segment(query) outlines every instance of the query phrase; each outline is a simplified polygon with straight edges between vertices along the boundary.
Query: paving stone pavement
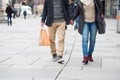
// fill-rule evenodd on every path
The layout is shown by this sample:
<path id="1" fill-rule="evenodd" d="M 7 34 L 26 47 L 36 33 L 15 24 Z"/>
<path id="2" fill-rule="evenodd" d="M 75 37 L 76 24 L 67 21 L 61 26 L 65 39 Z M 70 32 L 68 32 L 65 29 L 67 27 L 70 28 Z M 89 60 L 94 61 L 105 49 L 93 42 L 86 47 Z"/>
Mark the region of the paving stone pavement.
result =
<path id="1" fill-rule="evenodd" d="M 40 17 L 29 18 L 25 20 L 22 18 L 18 18 L 13 20 L 13 25 L 8 27 L 6 23 L 0 24 L 0 80 L 120 80 L 120 75 L 119 77 L 120 71 L 120 39 L 120 34 L 116 32 L 116 26 L 117 20 L 111 19 L 106 19 L 107 26 L 106 29 L 106 33 L 102 35 L 98 34 L 97 33 L 97 37 L 95 49 L 93 56 L 94 58 L 94 62 L 89 62 L 88 65 L 83 65 L 81 61 L 82 61 L 82 55 L 81 40 L 81 36 L 77 31 L 76 29 L 75 32 L 73 26 L 69 25 L 66 31 L 65 45 L 65 49 L 63 59 L 64 57 L 65 63 L 63 64 L 58 64 L 57 62 L 53 62 L 52 59 L 50 52 L 49 46 L 38 46 L 39 35 L 40 29 Z"/>

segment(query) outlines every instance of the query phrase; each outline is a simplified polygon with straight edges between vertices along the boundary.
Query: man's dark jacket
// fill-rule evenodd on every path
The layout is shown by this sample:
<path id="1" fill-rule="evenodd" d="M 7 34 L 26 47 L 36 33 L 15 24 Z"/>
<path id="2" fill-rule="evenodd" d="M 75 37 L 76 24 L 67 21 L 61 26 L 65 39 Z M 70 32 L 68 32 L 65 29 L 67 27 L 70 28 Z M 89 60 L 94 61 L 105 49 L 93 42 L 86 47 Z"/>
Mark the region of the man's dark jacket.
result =
<path id="1" fill-rule="evenodd" d="M 9 6 L 8 6 L 5 11 L 6 12 L 8 16 L 12 16 L 12 8 Z"/>
<path id="2" fill-rule="evenodd" d="M 54 13 L 53 9 L 54 11 L 53 0 L 45 0 L 43 10 L 42 17 L 41 21 L 43 22 L 47 22 L 46 23 L 47 26 L 51 26 L 54 20 Z M 64 14 L 64 18 L 66 22 L 66 24 L 69 24 L 70 20 L 69 14 L 68 11 L 68 0 L 61 0 L 62 2 L 61 6 L 62 4 L 62 9 Z"/>
<path id="3" fill-rule="evenodd" d="M 102 24 L 97 21 L 101 21 L 100 22 L 102 21 L 101 18 L 102 20 L 101 15 L 104 14 L 103 8 L 104 8 L 101 2 L 99 1 L 101 0 L 94 0 L 95 4 L 94 2 L 95 6 L 95 13 L 96 11 L 95 16 L 95 20 L 98 31 L 100 34 L 104 34 L 105 32 L 104 28 L 102 27 L 104 26 L 100 26 L 97 24 Z M 84 25 L 85 20 L 84 22 L 84 14 L 83 3 L 82 5 L 81 1 L 79 1 L 75 12 L 74 13 L 73 21 L 74 20 L 78 17 L 76 16 L 79 16 L 79 24 L 78 31 L 81 35 L 82 34 Z"/>

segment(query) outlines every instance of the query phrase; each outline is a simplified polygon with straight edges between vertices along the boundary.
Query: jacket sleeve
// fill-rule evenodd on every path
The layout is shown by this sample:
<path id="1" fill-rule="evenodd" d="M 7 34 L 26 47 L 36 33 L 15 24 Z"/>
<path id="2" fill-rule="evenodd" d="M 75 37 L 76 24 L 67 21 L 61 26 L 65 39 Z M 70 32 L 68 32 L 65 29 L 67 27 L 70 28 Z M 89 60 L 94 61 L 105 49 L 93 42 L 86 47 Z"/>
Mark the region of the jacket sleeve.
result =
<path id="1" fill-rule="evenodd" d="M 66 9 L 63 11 L 65 11 L 65 15 L 64 15 L 66 22 L 66 24 L 69 24 L 71 19 L 69 12 L 69 1 L 67 0 L 61 0 L 63 1 L 63 5 L 66 6 L 62 9 Z"/>
<path id="2" fill-rule="evenodd" d="M 100 0 L 96 0 L 96 4 L 97 4 L 100 11 L 100 13 L 104 15 L 104 8 L 102 2 Z"/>
<path id="3" fill-rule="evenodd" d="M 47 0 L 45 0 L 43 9 L 42 13 L 42 17 L 41 22 L 45 22 L 47 14 Z"/>
<path id="4" fill-rule="evenodd" d="M 69 0 L 65 0 L 65 7 L 67 11 L 69 19 L 70 21 L 70 17 L 69 8 Z"/>
<path id="5" fill-rule="evenodd" d="M 68 0 L 65 0 L 66 9 L 68 10 L 69 2 Z"/>
<path id="6" fill-rule="evenodd" d="M 74 12 L 74 15 L 73 20 L 74 20 L 80 15 L 78 14 L 82 14 L 80 13 L 81 9 L 80 11 L 80 5 L 78 3 Z"/>
<path id="7" fill-rule="evenodd" d="M 5 12 L 8 13 L 8 8 L 6 8 Z"/>

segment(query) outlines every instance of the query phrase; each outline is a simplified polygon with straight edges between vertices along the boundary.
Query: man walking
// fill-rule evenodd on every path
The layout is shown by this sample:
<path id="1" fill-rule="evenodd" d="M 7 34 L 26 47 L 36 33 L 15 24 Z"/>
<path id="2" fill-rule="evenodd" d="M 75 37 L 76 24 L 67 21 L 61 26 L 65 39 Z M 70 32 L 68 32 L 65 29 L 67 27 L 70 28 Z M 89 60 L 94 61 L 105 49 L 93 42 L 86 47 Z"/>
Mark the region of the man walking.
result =
<path id="1" fill-rule="evenodd" d="M 8 26 L 11 25 L 12 25 L 12 18 L 11 20 L 12 16 L 12 11 L 13 13 L 12 7 L 8 4 L 7 3 L 7 7 L 5 11 L 7 14 L 7 20 Z"/>
<path id="2" fill-rule="evenodd" d="M 97 30 L 99 34 L 104 34 L 105 32 L 105 28 L 103 28 L 104 26 L 105 25 L 101 26 L 100 27 L 100 23 L 101 25 L 105 23 L 104 20 L 104 15 L 103 6 L 100 0 L 80 0 L 78 3 L 77 8 L 76 6 L 76 11 L 75 11 L 73 19 L 75 20 L 78 16 L 80 21 L 79 22 L 78 32 L 82 35 L 82 43 L 83 59 L 83 64 L 88 64 L 88 61 L 93 62 L 93 54 L 96 42 Z"/>
<path id="3" fill-rule="evenodd" d="M 50 41 L 51 44 L 50 45 L 51 52 L 53 59 L 53 61 L 58 61 L 56 62 L 60 63 L 64 62 L 63 57 L 64 46 L 65 30 L 65 25 L 70 23 L 70 19 L 69 14 L 67 10 L 68 10 L 68 0 L 45 0 L 44 5 L 42 17 L 41 21 L 41 25 L 42 27 L 45 23 L 46 22 L 47 27 L 48 25 L 48 29 Z M 58 47 L 56 50 L 56 42 L 55 44 L 56 32 L 58 36 Z"/>

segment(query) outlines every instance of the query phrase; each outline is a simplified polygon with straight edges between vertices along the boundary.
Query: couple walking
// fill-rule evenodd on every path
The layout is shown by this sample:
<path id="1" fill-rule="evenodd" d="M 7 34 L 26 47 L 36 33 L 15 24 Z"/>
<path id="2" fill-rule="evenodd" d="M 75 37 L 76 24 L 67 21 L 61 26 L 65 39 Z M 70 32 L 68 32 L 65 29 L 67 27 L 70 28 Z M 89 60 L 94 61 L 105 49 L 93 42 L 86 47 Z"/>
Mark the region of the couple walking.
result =
<path id="1" fill-rule="evenodd" d="M 64 62 L 63 57 L 64 46 L 65 32 L 65 27 L 66 23 L 67 25 L 71 24 L 72 25 L 74 24 L 74 20 L 79 16 L 79 26 L 78 31 L 82 36 L 82 43 L 83 59 L 82 63 L 87 64 L 89 60 L 90 61 L 93 61 L 92 55 L 94 50 L 96 38 L 97 31 L 99 31 L 98 24 L 97 20 L 96 20 L 99 16 L 103 18 L 104 17 L 103 13 L 103 7 L 101 2 L 99 1 L 101 0 L 80 0 L 77 5 L 76 10 L 72 13 L 74 13 L 74 16 L 70 17 L 68 11 L 68 5 L 69 1 L 67 0 L 45 0 L 44 5 L 43 12 L 41 20 L 41 25 L 43 26 L 45 23 L 48 27 L 48 29 L 50 41 L 51 42 L 50 47 L 53 60 L 59 62 L 57 63 L 61 63 Z M 56 45 L 55 40 L 56 36 L 56 32 L 58 32 L 58 47 L 56 50 Z M 89 39 L 90 41 L 89 47 L 88 48 L 88 43 Z M 104 32 L 102 31 L 99 33 L 103 34 Z"/>

